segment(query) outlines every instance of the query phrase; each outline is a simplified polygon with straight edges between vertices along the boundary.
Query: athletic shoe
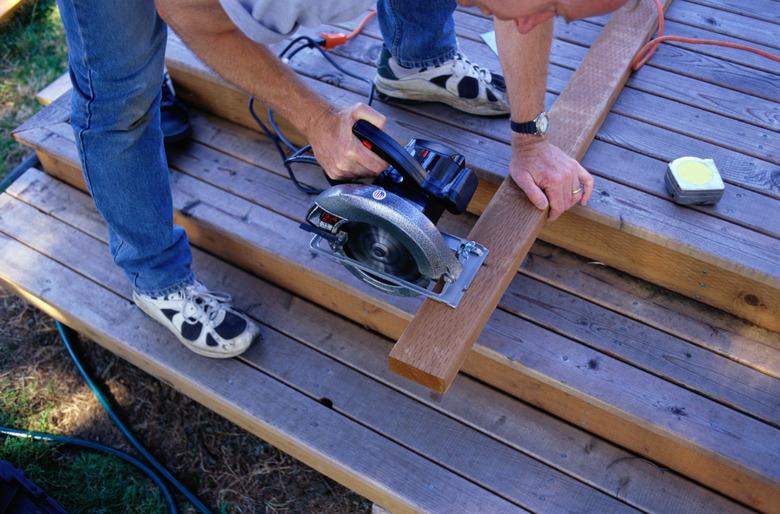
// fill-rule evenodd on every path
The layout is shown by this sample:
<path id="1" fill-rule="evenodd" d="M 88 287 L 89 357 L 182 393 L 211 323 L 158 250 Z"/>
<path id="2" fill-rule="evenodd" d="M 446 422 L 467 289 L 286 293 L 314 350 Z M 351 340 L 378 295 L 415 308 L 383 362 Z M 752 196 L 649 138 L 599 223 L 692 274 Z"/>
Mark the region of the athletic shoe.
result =
<path id="1" fill-rule="evenodd" d="M 439 66 L 419 68 L 403 68 L 392 55 L 384 47 L 381 53 L 374 83 L 378 92 L 388 97 L 405 100 L 441 102 L 459 110 L 475 115 L 494 116 L 510 114 L 504 77 L 481 67 L 471 62 L 459 51 L 452 60 Z"/>
<path id="2" fill-rule="evenodd" d="M 176 96 L 170 76 L 167 71 L 164 73 L 161 94 L 161 103 L 160 107 L 161 121 L 161 127 L 164 137 L 164 143 L 166 146 L 175 144 L 189 139 L 191 135 L 191 125 L 188 111 L 181 101 Z"/>
<path id="3" fill-rule="evenodd" d="M 246 351 L 259 332 L 258 326 L 230 305 L 231 298 L 228 294 L 211 292 L 203 285 L 197 282 L 170 294 L 154 297 L 134 292 L 133 300 L 140 309 L 167 328 L 188 348 L 199 355 L 218 358 L 227 358 L 236 356 Z"/>

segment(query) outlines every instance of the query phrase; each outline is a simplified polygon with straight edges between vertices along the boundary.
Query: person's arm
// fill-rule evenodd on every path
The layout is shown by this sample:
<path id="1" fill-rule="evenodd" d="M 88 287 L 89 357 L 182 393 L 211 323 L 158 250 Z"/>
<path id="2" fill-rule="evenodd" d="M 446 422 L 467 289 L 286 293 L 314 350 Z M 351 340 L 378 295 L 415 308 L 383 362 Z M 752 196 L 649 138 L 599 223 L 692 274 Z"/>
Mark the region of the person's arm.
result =
<path id="1" fill-rule="evenodd" d="M 360 103 L 346 109 L 338 110 L 309 87 L 265 46 L 255 43 L 243 34 L 230 20 L 217 0 L 155 0 L 158 13 L 184 41 L 193 52 L 218 74 L 271 108 L 303 134 L 312 146 L 319 163 L 331 178 L 340 179 L 357 176 L 376 175 L 388 166 L 383 160 L 361 145 L 351 132 L 352 124 L 358 119 L 364 119 L 381 128 L 385 125 L 385 117 L 368 106 Z"/>
<path id="2" fill-rule="evenodd" d="M 510 165 L 510 174 L 536 207 L 543 209 L 550 207 L 550 219 L 554 220 L 579 201 L 584 206 L 592 194 L 593 178 L 589 173 L 560 149 L 539 136 L 520 134 L 512 132 L 512 159 Z M 507 84 L 512 119 L 518 122 L 525 122 L 533 119 L 544 110 L 544 101 L 553 24 L 551 19 L 540 24 L 525 34 L 521 34 L 515 21 L 496 20 L 495 24 L 499 54 Z M 580 196 L 572 194 L 581 184 L 585 190 Z"/>

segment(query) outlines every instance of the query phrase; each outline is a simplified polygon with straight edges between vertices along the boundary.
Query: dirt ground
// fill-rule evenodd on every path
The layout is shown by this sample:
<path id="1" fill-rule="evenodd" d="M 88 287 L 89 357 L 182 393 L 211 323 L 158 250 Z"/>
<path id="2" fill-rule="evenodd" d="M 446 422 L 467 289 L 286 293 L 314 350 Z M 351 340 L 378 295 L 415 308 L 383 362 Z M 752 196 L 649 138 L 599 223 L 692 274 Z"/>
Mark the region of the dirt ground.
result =
<path id="1" fill-rule="evenodd" d="M 276 513 L 318 512 L 323 513 L 369 512 L 371 503 L 239 428 L 93 343 L 82 339 L 77 347 L 91 373 L 116 398 L 121 414 L 141 441 L 177 476 L 215 511 L 247 513 L 261 512 Z M 0 403 L 4 420 L 14 419 L 28 429 L 47 429 L 58 433 L 82 437 L 130 451 L 79 375 L 58 338 L 53 321 L 47 316 L 9 292 L 0 288 L 0 385 L 6 404 Z M 72 464 L 74 451 L 62 451 L 45 453 L 53 466 Z M 89 512 L 114 512 L 97 508 Z M 112 480 L 108 477 L 94 477 L 95 480 Z"/>

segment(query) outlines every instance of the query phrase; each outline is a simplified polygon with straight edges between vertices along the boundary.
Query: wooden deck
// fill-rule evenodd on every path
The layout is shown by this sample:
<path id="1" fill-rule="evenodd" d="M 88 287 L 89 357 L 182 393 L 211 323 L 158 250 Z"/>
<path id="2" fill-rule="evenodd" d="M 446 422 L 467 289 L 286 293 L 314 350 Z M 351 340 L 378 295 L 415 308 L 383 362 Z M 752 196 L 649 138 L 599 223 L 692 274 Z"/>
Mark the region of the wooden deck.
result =
<path id="1" fill-rule="evenodd" d="M 106 230 L 87 195 L 37 170 L 31 170 L 0 198 L 0 259 L 7 264 L 0 269 L 0 279 L 33 303 L 138 366 L 262 438 L 392 511 L 473 512 L 631 512 L 745 512 L 743 507 L 671 471 L 468 377 L 460 376 L 445 397 L 439 397 L 388 372 L 385 359 L 392 342 L 313 304 L 196 249 L 193 263 L 204 281 L 234 294 L 238 304 L 262 324 L 264 341 L 240 358 L 220 362 L 196 356 L 174 342 L 164 330 L 132 306 L 129 286 L 108 256 Z M 587 264 L 571 254 L 542 245 L 543 258 L 533 258 L 526 282 L 534 283 L 561 259 L 570 275 Z M 571 368 L 609 380 L 612 359 L 594 356 L 569 339 Z M 618 273 L 602 269 L 602 277 L 616 286 L 601 289 L 621 297 L 641 284 Z M 677 417 L 699 416 L 691 402 L 680 405 Z M 543 360 L 555 349 L 542 345 L 533 351 Z M 754 444 L 740 438 L 735 444 L 743 450 Z"/>
<path id="2" fill-rule="evenodd" d="M 632 76 L 583 162 L 599 179 L 590 208 L 576 210 L 544 228 L 543 239 L 780 332 L 780 240 L 780 166 L 780 65 L 747 53 L 715 48 L 689 50 L 669 45 L 659 50 L 651 63 Z M 479 172 L 483 181 L 470 210 L 480 213 L 506 173 L 510 152 L 506 120 L 477 118 L 437 105 L 376 104 L 391 120 L 388 130 L 402 140 L 417 136 L 439 139 L 459 149 Z M 200 63 L 174 36 L 168 50 L 168 66 L 182 96 L 208 111 L 255 130 L 255 124 L 246 110 L 246 95 L 226 84 Z M 723 199 L 714 208 L 682 208 L 669 201 L 662 178 L 667 162 L 684 154 L 715 158 L 728 186 Z M 554 101 L 600 29 L 598 20 L 557 25 L 547 96 L 548 105 Z M 310 77 L 309 84 L 341 105 L 365 100 L 365 84 L 335 73 L 316 53 L 303 53 L 292 62 L 298 71 Z M 333 53 L 349 69 L 370 77 L 381 45 L 376 22 L 371 22 L 362 35 Z M 488 19 L 459 11 L 456 20 L 462 49 L 477 62 L 498 67 L 497 56 L 477 37 L 492 26 Z M 751 19 L 757 29 L 750 33 L 751 43 L 771 49 L 777 42 L 777 24 Z M 670 34 L 678 21 L 706 8 L 681 0 L 670 7 Z M 726 31 L 736 31 L 729 19 L 722 21 Z M 699 30 L 701 36 L 730 37 Z M 352 27 L 330 27 L 331 31 Z M 320 29 L 307 32 L 314 37 Z"/>
<path id="3" fill-rule="evenodd" d="M 128 303 L 129 288 L 110 262 L 105 246 L 105 229 L 85 194 L 64 96 L 23 125 L 15 136 L 36 149 L 47 174 L 32 170 L 0 198 L 0 259 L 0 278 L 43 309 L 252 432 L 391 510 L 467 510 L 723 512 L 743 509 L 714 490 L 758 510 L 780 513 L 780 286 L 780 151 L 780 70 L 750 55 L 714 48 L 689 50 L 669 45 L 630 81 L 583 162 L 599 177 L 594 204 L 548 226 L 541 241 L 535 244 L 470 357 L 462 374 L 444 397 L 437 397 L 387 372 L 386 353 L 419 305 L 419 300 L 389 297 L 360 285 L 342 268 L 307 251 L 308 235 L 297 229 L 310 199 L 294 190 L 270 143 L 248 127 L 245 97 L 200 64 L 174 37 L 169 45 L 168 64 L 182 94 L 193 103 L 193 142 L 169 153 L 176 219 L 197 247 L 195 268 L 206 283 L 233 292 L 243 307 L 264 324 L 266 341 L 241 358 L 214 365 L 181 349 Z M 399 137 L 430 136 L 462 149 L 484 179 L 473 211 L 479 213 L 504 172 L 508 156 L 505 120 L 483 120 L 434 106 L 376 104 L 394 120 L 390 129 Z M 776 47 L 780 21 L 763 12 L 767 0 L 743 15 L 726 3 L 713 14 L 714 1 L 674 1 L 669 12 L 668 33 L 714 31 L 722 38 L 738 34 Z M 685 153 L 714 157 L 728 183 L 723 201 L 715 208 L 681 208 L 669 202 L 663 189 L 664 162 Z M 558 26 L 548 100 L 553 101 L 604 20 Z M 319 65 L 315 55 L 303 54 L 299 62 L 311 74 L 310 83 L 341 104 L 361 99 L 362 86 Z M 338 53 L 346 66 L 369 76 L 379 43 L 374 25 Z M 463 49 L 482 64 L 496 58 L 475 36 L 490 26 L 485 18 L 461 11 L 456 15 Z M 448 232 L 467 233 L 475 217 L 445 219 Z M 302 171 L 308 182 L 321 184 L 321 177 Z"/>

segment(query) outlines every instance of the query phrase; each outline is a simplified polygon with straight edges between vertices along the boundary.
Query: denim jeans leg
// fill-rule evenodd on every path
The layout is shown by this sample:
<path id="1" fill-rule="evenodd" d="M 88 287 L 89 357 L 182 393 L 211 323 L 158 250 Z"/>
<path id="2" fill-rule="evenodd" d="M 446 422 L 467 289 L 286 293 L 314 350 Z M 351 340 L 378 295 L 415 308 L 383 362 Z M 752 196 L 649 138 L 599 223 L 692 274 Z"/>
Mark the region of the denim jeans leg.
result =
<path id="1" fill-rule="evenodd" d="M 378 19 L 386 48 L 402 67 L 414 68 L 436 66 L 453 58 L 457 51 L 457 43 L 453 15 L 456 8 L 456 0 L 378 0 L 377 5 Z"/>
<path id="2" fill-rule="evenodd" d="M 84 176 L 97 208 L 109 226 L 110 251 L 115 263 L 123 269 L 137 291 L 148 294 L 163 294 L 193 281 L 189 242 L 183 229 L 174 225 L 170 182 L 160 123 L 160 102 L 167 27 L 157 14 L 153 0 L 58 0 L 69 49 L 69 69 L 73 85 L 71 122 L 76 138 Z"/>

